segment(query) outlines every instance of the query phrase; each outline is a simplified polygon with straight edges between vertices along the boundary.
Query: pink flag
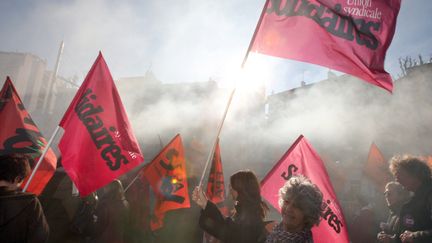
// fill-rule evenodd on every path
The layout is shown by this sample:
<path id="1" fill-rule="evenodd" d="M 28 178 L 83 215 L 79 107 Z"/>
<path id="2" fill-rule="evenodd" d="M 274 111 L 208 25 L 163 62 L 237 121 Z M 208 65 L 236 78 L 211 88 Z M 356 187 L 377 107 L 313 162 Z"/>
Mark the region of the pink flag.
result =
<path id="1" fill-rule="evenodd" d="M 144 159 L 130 125 L 117 90 L 107 65 L 101 53 L 100 53 L 61 121 L 59 126 L 63 127 L 65 131 L 59 145 L 62 156 L 62 163 L 69 176 L 77 187 L 81 196 L 85 196 L 94 191 L 104 186 L 141 163 Z"/>
<path id="2" fill-rule="evenodd" d="M 303 175 L 310 179 L 313 183 L 317 185 L 323 194 L 323 201 L 324 211 L 322 215 L 322 219 L 319 226 L 312 228 L 313 237 L 315 243 L 322 243 L 335 242 L 340 243 L 349 242 L 349 240 L 344 216 L 331 184 L 328 174 L 321 159 L 304 137 L 301 135 L 266 176 L 261 183 L 261 194 L 270 204 L 280 212 L 280 208 L 278 204 L 278 191 L 292 175 Z"/>
<path id="3" fill-rule="evenodd" d="M 258 26 L 251 44 L 250 50 L 269 55 L 317 64 L 353 75 L 392 92 L 392 78 L 384 69 L 384 63 L 385 55 L 393 37 L 395 29 L 397 16 L 400 8 L 401 0 L 366 0 L 362 1 L 352 0 L 267 0 Z"/>

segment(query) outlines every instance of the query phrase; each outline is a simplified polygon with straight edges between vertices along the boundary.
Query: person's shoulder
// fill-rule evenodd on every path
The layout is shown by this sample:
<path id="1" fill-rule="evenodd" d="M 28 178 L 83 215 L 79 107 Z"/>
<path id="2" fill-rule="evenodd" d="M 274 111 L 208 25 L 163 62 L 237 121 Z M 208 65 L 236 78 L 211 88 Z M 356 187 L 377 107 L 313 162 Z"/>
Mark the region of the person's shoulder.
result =
<path id="1" fill-rule="evenodd" d="M 18 190 L 16 191 L 10 191 L 6 193 L 3 193 L 0 197 L 1 200 L 37 200 L 37 196 L 31 193 L 23 192 Z"/>
<path id="2" fill-rule="evenodd" d="M 7 196 L 7 197 L 3 196 L 0 200 L 0 206 L 5 212 L 7 216 L 4 216 L 8 218 L 13 218 L 22 213 L 20 212 L 26 212 L 22 215 L 27 215 L 32 214 L 36 212 L 41 212 L 42 208 L 39 201 L 35 195 L 33 194 L 20 192 L 16 192 Z"/>

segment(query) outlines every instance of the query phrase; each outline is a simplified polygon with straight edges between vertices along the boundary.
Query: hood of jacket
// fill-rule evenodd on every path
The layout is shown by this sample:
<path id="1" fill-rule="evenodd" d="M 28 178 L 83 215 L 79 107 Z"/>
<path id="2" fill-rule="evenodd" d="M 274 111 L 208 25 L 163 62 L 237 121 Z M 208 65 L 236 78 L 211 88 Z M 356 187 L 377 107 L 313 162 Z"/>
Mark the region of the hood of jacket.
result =
<path id="1" fill-rule="evenodd" d="M 0 227 L 6 226 L 9 222 L 20 215 L 27 207 L 31 205 L 36 198 L 33 194 L 26 193 L 16 190 L 11 190 L 5 187 L 0 187 Z"/>

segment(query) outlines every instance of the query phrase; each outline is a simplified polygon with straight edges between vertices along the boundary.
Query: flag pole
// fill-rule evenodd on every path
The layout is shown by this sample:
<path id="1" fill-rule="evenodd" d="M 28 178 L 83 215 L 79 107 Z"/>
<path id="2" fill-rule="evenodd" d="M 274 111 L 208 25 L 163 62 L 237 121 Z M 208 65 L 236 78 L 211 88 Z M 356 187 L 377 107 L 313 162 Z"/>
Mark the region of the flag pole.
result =
<path id="1" fill-rule="evenodd" d="M 255 40 L 259 27 L 260 26 L 265 13 L 269 2 L 269 0 L 267 0 L 264 6 L 259 19 L 256 26 L 254 33 L 249 44 L 249 46 L 246 53 L 242 63 L 241 68 L 244 68 L 244 66 L 248 58 L 249 54 L 250 51 Z"/>
<path id="2" fill-rule="evenodd" d="M 217 135 L 215 139 L 214 143 L 210 152 L 207 160 L 198 186 L 201 187 L 208 165 L 214 154 L 215 149 L 221 130 L 228 111 L 230 105 L 233 97 L 236 90 L 236 88 L 234 88 L 231 94 L 225 110 L 225 112 L 218 129 Z M 260 26 L 269 2 L 269 0 L 267 0 L 264 6 L 257 24 L 254 33 L 252 37 L 245 55 L 241 65 L 242 70 L 243 69 L 245 65 L 249 55 L 250 49 L 251 51 L 252 46 L 257 34 L 259 26 Z"/>
<path id="3" fill-rule="evenodd" d="M 137 174 L 133 180 L 128 184 L 124 190 L 125 193 L 135 182 L 139 177 L 140 175 L 140 171 L 148 164 L 144 164 L 146 165 L 142 165 L 144 166 L 138 170 Z M 160 135 L 158 133 L 159 143 L 160 141 L 161 151 L 164 147 L 164 146 Z"/>
<path id="4" fill-rule="evenodd" d="M 199 187 L 201 187 L 208 165 L 213 157 L 217 142 L 222 128 L 224 122 L 231 103 L 236 90 L 236 88 L 234 88 L 231 93 L 227 104 L 225 109 L 224 114 L 218 128 L 217 134 L 215 139 L 211 150 L 208 156 L 203 172 L 199 183 Z"/>
<path id="5" fill-rule="evenodd" d="M 161 138 L 160 134 L 158 134 L 159 142 L 160 142 L 161 150 L 162 150 L 164 146 Z"/>
<path id="6" fill-rule="evenodd" d="M 57 126 L 53 134 L 46 145 L 41 156 L 40 156 L 38 161 L 31 174 L 22 191 L 25 192 L 28 188 L 36 172 L 41 164 L 42 161 L 51 145 L 55 137 L 59 131 L 60 127 L 61 126 Z"/>
<path id="7" fill-rule="evenodd" d="M 124 190 L 125 193 L 135 182 L 139 177 L 141 169 L 145 167 L 144 165 L 138 172 L 134 179 L 130 182 Z"/>

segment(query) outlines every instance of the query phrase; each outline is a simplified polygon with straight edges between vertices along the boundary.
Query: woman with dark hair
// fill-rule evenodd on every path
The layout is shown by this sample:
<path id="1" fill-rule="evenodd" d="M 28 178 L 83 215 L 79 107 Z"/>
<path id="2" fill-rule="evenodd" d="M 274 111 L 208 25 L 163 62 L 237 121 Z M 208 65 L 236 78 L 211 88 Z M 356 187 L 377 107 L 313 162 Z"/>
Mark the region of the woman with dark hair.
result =
<path id="1" fill-rule="evenodd" d="M 281 208 L 282 218 L 282 222 L 275 226 L 273 230 L 267 238 L 266 243 L 313 243 L 311 228 L 319 223 L 322 211 L 323 195 L 316 185 L 304 176 L 292 176 L 279 191 L 279 204 Z"/>
<path id="2" fill-rule="evenodd" d="M 49 228 L 45 218 L 43 210 L 39 201 L 35 195 L 28 193 L 23 193 L 19 187 L 30 171 L 29 158 L 23 155 L 1 155 L 0 160 L 0 241 L 4 243 L 11 242 L 46 242 L 49 234 Z"/>
<path id="3" fill-rule="evenodd" d="M 237 172 L 230 177 L 230 194 L 235 202 L 235 213 L 230 218 L 225 218 L 214 204 L 207 199 L 201 188 L 197 187 L 193 192 L 193 199 L 202 209 L 199 221 L 200 227 L 209 234 L 226 243 L 260 243 L 265 242 L 267 232 L 265 229 L 264 219 L 268 208 L 261 198 L 260 191 L 260 185 L 257 178 L 253 172 L 247 170 Z"/>

